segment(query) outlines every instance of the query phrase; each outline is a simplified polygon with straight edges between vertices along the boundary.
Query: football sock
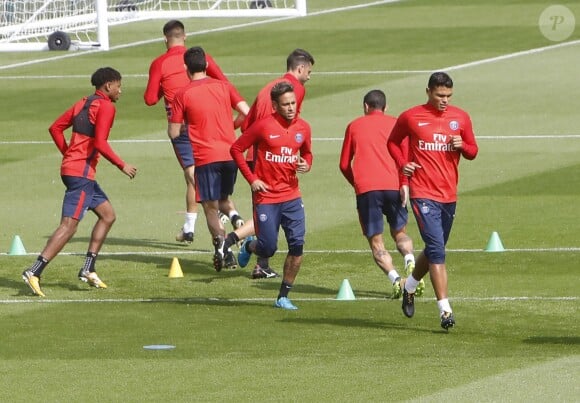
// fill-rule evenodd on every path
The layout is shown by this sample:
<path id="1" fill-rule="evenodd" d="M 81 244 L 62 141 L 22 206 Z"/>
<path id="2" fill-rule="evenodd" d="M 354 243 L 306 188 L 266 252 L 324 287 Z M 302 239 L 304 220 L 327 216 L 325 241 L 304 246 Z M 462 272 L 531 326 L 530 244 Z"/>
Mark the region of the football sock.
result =
<path id="1" fill-rule="evenodd" d="M 92 252 L 87 252 L 84 264 L 82 268 L 83 271 L 95 272 L 95 261 L 97 257 L 97 254 Z"/>
<path id="2" fill-rule="evenodd" d="M 189 213 L 189 212 L 185 214 L 185 224 L 184 222 L 183 228 L 184 232 L 188 233 L 190 232 L 194 233 L 195 225 L 197 218 L 198 213 Z"/>
<path id="3" fill-rule="evenodd" d="M 40 255 L 39 255 L 34 263 L 28 270 L 32 272 L 36 277 L 40 278 L 42 272 L 49 262 L 49 261 Z"/>
<path id="4" fill-rule="evenodd" d="M 257 263 L 261 268 L 265 268 L 264 269 L 269 267 L 269 258 L 259 257 L 257 257 Z"/>
<path id="5" fill-rule="evenodd" d="M 406 266 L 409 262 L 415 262 L 415 259 L 413 254 L 411 253 L 404 255 L 404 261 Z"/>
<path id="6" fill-rule="evenodd" d="M 281 285 L 279 293 L 278 298 L 279 299 L 283 297 L 287 297 L 289 292 L 292 288 L 292 284 L 286 283 L 288 282 L 283 281 Z"/>
<path id="7" fill-rule="evenodd" d="M 237 210 L 233 209 L 228 213 L 228 215 L 230 219 L 230 220 L 235 216 L 239 216 L 239 214 Z"/>
<path id="8" fill-rule="evenodd" d="M 400 277 L 396 269 L 394 269 L 387 273 L 388 277 L 392 284 L 394 284 L 397 278 L 401 278 Z"/>
<path id="9" fill-rule="evenodd" d="M 238 242 L 239 242 L 239 237 L 234 233 L 236 232 L 232 232 L 227 235 L 227 236 L 224 243 L 224 249 L 229 249 L 230 247 Z"/>
<path id="10" fill-rule="evenodd" d="M 445 299 L 438 300 L 437 303 L 438 309 L 439 307 L 440 314 L 443 314 L 443 312 L 452 312 L 449 301 L 447 298 L 443 298 Z"/>
<path id="11" fill-rule="evenodd" d="M 415 293 L 418 283 L 419 285 L 419 281 L 417 281 L 411 274 L 406 280 L 405 285 L 405 289 L 410 293 Z"/>

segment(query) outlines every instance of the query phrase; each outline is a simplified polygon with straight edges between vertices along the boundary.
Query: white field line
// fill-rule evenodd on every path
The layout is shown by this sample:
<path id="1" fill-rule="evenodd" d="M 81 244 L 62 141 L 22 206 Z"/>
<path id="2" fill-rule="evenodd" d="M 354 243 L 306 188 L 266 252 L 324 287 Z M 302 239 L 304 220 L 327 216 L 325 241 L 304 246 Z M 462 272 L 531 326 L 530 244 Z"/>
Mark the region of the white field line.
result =
<path id="1" fill-rule="evenodd" d="M 34 297 L 30 299 L 1 299 L 0 304 L 25 304 L 29 303 L 50 304 L 77 303 L 189 303 L 195 303 L 252 302 L 271 302 L 274 298 L 219 298 L 209 297 L 205 298 L 201 297 L 191 298 L 146 298 L 92 299 L 50 299 Z M 558 302 L 567 301 L 579 301 L 580 297 L 574 296 L 552 297 L 546 297 L 532 296 L 530 297 L 461 297 L 451 298 L 456 302 L 462 302 L 487 303 L 509 302 L 546 301 Z M 299 298 L 293 297 L 292 301 L 302 301 L 311 302 L 322 301 L 334 301 L 345 302 L 332 297 L 322 298 Z M 356 300 L 361 301 L 375 301 L 390 300 L 385 297 L 357 297 Z M 432 302 L 435 298 L 422 298 L 416 302 Z"/>
<path id="2" fill-rule="evenodd" d="M 580 139 L 580 134 L 569 134 L 551 135 L 545 134 L 547 135 L 487 135 L 477 136 L 477 140 L 504 140 L 527 139 L 537 139 L 548 140 L 561 139 L 565 140 L 574 139 Z M 116 143 L 120 144 L 124 143 L 133 144 L 141 143 L 145 144 L 150 143 L 164 143 L 169 141 L 166 139 L 122 139 L 120 140 L 109 140 L 109 143 Z M 0 141 L 0 145 L 54 145 L 53 141 L 48 140 L 40 141 L 21 141 L 18 140 L 14 141 Z M 344 139 L 339 137 L 319 138 L 314 137 L 311 141 L 318 142 L 334 142 L 343 141 Z"/>
<path id="3" fill-rule="evenodd" d="M 182 250 L 177 249 L 166 251 L 132 251 L 110 252 L 100 252 L 98 256 L 120 256 L 175 255 L 206 255 L 213 254 L 213 251 L 207 250 Z M 546 253 L 563 252 L 580 252 L 580 247 L 575 247 L 534 248 L 513 248 L 505 249 L 504 252 L 509 253 L 538 252 Z M 305 250 L 304 254 L 366 254 L 371 252 L 365 249 L 352 249 L 350 250 Z M 501 252 L 488 252 L 483 249 L 447 249 L 446 252 L 451 253 L 503 253 Z M 86 252 L 61 252 L 58 256 L 83 256 L 87 253 Z M 40 252 L 29 252 L 25 255 L 32 256 L 37 256 Z M 0 256 L 9 256 L 8 252 L 1 252 Z M 287 250 L 280 249 L 277 253 L 287 253 Z M 396 253 L 396 250 L 390 250 L 391 253 Z"/>

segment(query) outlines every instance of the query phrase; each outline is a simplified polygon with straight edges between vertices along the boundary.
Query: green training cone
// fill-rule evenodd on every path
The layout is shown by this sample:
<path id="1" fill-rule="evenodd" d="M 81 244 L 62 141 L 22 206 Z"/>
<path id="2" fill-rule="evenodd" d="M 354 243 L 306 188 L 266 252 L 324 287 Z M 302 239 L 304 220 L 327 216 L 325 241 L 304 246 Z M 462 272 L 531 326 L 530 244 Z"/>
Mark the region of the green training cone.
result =
<path id="1" fill-rule="evenodd" d="M 19 235 L 15 235 L 12 241 L 11 245 L 10 250 L 7 255 L 26 255 L 27 253 L 25 249 L 21 239 Z"/>
<path id="2" fill-rule="evenodd" d="M 504 247 L 500 238 L 497 232 L 494 231 L 491 235 L 487 245 L 485 249 L 486 252 L 501 252 L 505 251 Z"/>
<path id="3" fill-rule="evenodd" d="M 354 300 L 356 299 L 348 279 L 344 279 L 341 284 L 340 288 L 336 297 L 336 300 Z"/>

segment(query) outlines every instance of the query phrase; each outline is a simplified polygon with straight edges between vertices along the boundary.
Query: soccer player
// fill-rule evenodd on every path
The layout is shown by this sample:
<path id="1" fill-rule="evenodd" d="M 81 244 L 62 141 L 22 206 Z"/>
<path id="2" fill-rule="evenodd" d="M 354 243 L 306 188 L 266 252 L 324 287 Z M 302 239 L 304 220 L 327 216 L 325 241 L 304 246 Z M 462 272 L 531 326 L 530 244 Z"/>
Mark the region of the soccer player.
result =
<path id="1" fill-rule="evenodd" d="M 275 111 L 272 106 L 271 93 L 272 88 L 277 84 L 281 82 L 288 82 L 293 86 L 296 99 L 296 114 L 300 114 L 301 108 L 305 95 L 305 83 L 309 81 L 313 66 L 315 62 L 311 54 L 305 50 L 301 49 L 295 49 L 288 56 L 286 62 L 286 73 L 282 76 L 270 82 L 260 90 L 250 109 L 248 115 L 241 125 L 242 133 L 248 129 L 253 123 L 270 115 Z M 235 230 L 228 235 L 225 242 L 225 247 L 230 247 L 235 244 L 241 239 L 245 239 L 245 242 L 250 242 L 254 238 L 251 236 L 255 234 L 253 221 L 248 220 L 243 227 Z M 257 263 L 252 273 L 252 279 L 280 277 L 269 265 L 269 259 L 264 257 L 258 257 Z M 241 267 L 245 267 L 249 260 L 250 256 L 244 252 L 245 248 L 240 248 L 240 253 L 238 257 L 238 262 Z M 251 169 L 253 169 L 254 159 L 253 149 L 251 148 L 247 151 L 246 158 Z"/>
<path id="2" fill-rule="evenodd" d="M 244 243 L 242 247 L 248 253 L 255 253 L 261 257 L 270 258 L 277 250 L 278 233 L 281 226 L 284 231 L 288 246 L 288 253 L 284 263 L 282 284 L 274 307 L 291 310 L 298 309 L 287 296 L 294 283 L 302 262 L 305 228 L 304 208 L 298 183 L 297 173 L 305 173 L 310 171 L 313 158 L 311 151 L 311 130 L 309 124 L 297 115 L 297 102 L 293 87 L 290 83 L 284 81 L 274 85 L 271 91 L 271 101 L 276 112 L 250 126 L 236 141 L 231 148 L 231 154 L 244 177 L 250 185 L 253 193 L 253 215 L 257 239 Z M 255 149 L 255 166 L 252 172 L 244 156 L 244 152 L 251 147 Z"/>
<path id="3" fill-rule="evenodd" d="M 231 83 L 211 78 L 206 74 L 207 62 L 204 50 L 200 47 L 193 47 L 184 52 L 184 60 L 190 80 L 189 84 L 177 91 L 174 97 L 168 127 L 168 134 L 173 140 L 182 134 L 182 122 L 187 122 L 186 125 L 197 168 L 195 169 L 196 199 L 203 207 L 208 228 L 212 236 L 215 250 L 213 260 L 215 269 L 219 272 L 224 267 L 235 268 L 237 263 L 231 249 L 223 249 L 225 231 L 218 215 L 218 210 L 226 210 L 233 203 L 229 196 L 233 193 L 237 172 L 237 167 L 228 151 L 235 140 L 234 125 L 232 117 L 232 108 L 244 115 L 247 113 L 247 104 L 239 98 L 237 92 Z"/>
<path id="4" fill-rule="evenodd" d="M 407 318 L 414 315 L 414 295 L 419 282 L 428 272 L 434 289 L 440 314 L 441 325 L 445 330 L 455 325 L 455 320 L 448 298 L 448 282 L 445 257 L 445 246 L 448 240 L 455 215 L 457 197 L 458 167 L 461 156 L 471 161 L 477 156 L 478 148 L 468 112 L 449 104 L 453 91 L 453 82 L 449 75 L 443 72 L 435 72 L 430 76 L 426 90 L 427 102 L 409 109 L 399 116 L 388 141 L 388 150 L 402 173 L 410 178 L 410 192 L 411 204 L 425 247 L 418 257 L 412 275 L 408 277 L 404 285 L 402 309 Z M 403 143 L 408 138 L 409 153 L 405 153 Z"/>
<path id="5" fill-rule="evenodd" d="M 413 242 L 406 232 L 408 213 L 406 205 L 408 200 L 408 179 L 403 175 L 399 174 L 399 170 L 387 151 L 387 139 L 397 119 L 386 114 L 387 105 L 385 93 L 380 90 L 372 90 L 365 95 L 363 101 L 364 115 L 350 122 L 346 129 L 341 152 L 339 167 L 345 178 L 354 187 L 359 220 L 363 234 L 367 238 L 375 262 L 388 277 L 392 284 L 392 298 L 401 297 L 401 279 L 393 263 L 392 257 L 385 248 L 383 237 L 384 226 L 383 215 L 387 218 L 390 228 L 390 233 L 398 250 L 404 258 L 406 272 L 409 276 L 414 267 Z M 421 295 L 424 289 L 424 281 L 417 289 L 416 296 Z"/>
<path id="6" fill-rule="evenodd" d="M 93 228 L 84 264 L 78 274 L 79 279 L 96 288 L 107 288 L 106 284 L 98 277 L 95 268 L 97 256 L 116 217 L 114 210 L 106 195 L 95 179 L 96 169 L 101 154 L 131 179 L 135 177 L 138 168 L 125 162 L 113 151 L 108 143 L 108 139 L 115 116 L 115 102 L 119 99 L 121 92 L 121 74 L 113 68 L 105 67 L 95 71 L 91 78 L 91 83 L 97 88 L 93 95 L 82 98 L 66 111 L 50 126 L 49 131 L 57 147 L 63 156 L 60 170 L 61 178 L 66 188 L 62 208 L 61 222 L 48 241 L 35 263 L 22 273 L 22 278 L 36 296 L 45 296 L 40 287 L 41 274 L 48 264 L 62 249 L 75 233 L 79 223 L 87 210 L 92 210 L 98 218 Z M 72 126 L 72 135 L 68 144 L 63 132 Z"/>
<path id="7" fill-rule="evenodd" d="M 186 51 L 185 43 L 186 35 L 183 23 L 177 20 L 170 20 L 164 25 L 163 30 L 167 51 L 155 59 L 150 65 L 148 82 L 144 95 L 144 101 L 149 106 L 155 105 L 163 97 L 168 119 L 171 115 L 171 104 L 176 92 L 190 82 L 184 63 L 183 56 Z M 176 236 L 176 241 L 188 243 L 193 242 L 198 211 L 195 194 L 195 162 L 186 126 L 184 125 L 181 135 L 171 141 L 178 161 L 184 173 L 186 184 L 186 208 L 185 223 Z M 210 77 L 227 82 L 229 81 L 218 65 L 210 55 L 206 54 L 207 65 L 206 74 Z M 235 228 L 242 225 L 243 221 L 231 203 L 225 210 L 229 215 Z M 236 95 L 240 102 L 245 102 L 236 89 Z"/>

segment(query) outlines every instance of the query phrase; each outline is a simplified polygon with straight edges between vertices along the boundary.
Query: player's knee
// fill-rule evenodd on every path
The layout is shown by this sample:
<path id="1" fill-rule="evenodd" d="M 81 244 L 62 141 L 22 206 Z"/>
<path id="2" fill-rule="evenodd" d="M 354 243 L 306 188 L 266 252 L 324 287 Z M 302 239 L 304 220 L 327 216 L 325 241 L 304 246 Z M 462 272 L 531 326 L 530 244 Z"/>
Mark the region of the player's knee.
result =
<path id="1" fill-rule="evenodd" d="M 444 263 L 445 261 L 446 254 L 445 253 L 445 249 L 437 248 L 426 248 L 424 252 L 425 252 L 425 255 L 429 261 L 431 263 L 435 264 Z"/>
<path id="2" fill-rule="evenodd" d="M 265 258 L 269 258 L 273 256 L 277 250 L 277 246 L 275 245 L 258 244 L 256 247 L 256 253 L 260 256 Z"/>
<path id="3" fill-rule="evenodd" d="M 302 256 L 303 254 L 303 245 L 292 245 L 290 246 L 289 247 L 288 254 L 292 256 Z"/>

